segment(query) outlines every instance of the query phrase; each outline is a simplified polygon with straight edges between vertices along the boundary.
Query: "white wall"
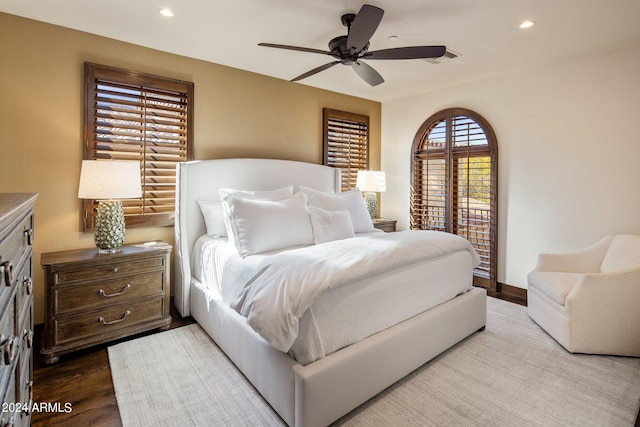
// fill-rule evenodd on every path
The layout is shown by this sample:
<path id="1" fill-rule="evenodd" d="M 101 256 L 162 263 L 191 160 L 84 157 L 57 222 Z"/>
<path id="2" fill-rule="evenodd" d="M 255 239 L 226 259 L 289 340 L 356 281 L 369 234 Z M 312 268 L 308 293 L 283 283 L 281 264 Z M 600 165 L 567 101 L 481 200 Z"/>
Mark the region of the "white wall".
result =
<path id="1" fill-rule="evenodd" d="M 605 52 L 596 53 L 524 71 L 384 103 L 382 117 L 382 169 L 387 173 L 387 192 L 381 195 L 381 215 L 398 219 L 398 229 L 408 229 L 408 212 L 411 145 L 417 129 L 430 115 L 444 108 L 463 107 L 473 110 L 485 117 L 493 127 L 498 140 L 499 172 L 499 233 L 498 282 L 526 288 L 526 274 L 535 266 L 539 252 L 560 252 L 577 249 L 593 243 L 606 234 L 623 233 L 640 234 L 640 53 L 640 42 Z"/>

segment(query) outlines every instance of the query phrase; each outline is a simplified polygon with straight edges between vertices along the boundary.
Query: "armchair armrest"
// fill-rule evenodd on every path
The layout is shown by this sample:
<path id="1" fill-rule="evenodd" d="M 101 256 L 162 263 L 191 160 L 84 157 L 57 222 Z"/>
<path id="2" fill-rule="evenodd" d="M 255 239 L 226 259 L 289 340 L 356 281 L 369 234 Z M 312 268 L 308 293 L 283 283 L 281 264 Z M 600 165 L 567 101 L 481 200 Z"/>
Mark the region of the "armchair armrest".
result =
<path id="1" fill-rule="evenodd" d="M 565 301 L 565 307 L 571 319 L 571 343 L 588 343 L 591 347 L 580 350 L 585 352 L 604 353 L 634 356 L 640 356 L 640 284 L 640 266 L 613 273 L 597 273 L 585 274 L 568 294 Z"/>
<path id="2" fill-rule="evenodd" d="M 537 265 L 533 271 L 549 271 L 562 272 L 585 273 L 595 273 L 599 272 L 602 261 L 614 237 L 615 236 L 607 236 L 595 244 L 587 248 L 574 252 L 558 254 L 544 253 L 539 254 Z"/>

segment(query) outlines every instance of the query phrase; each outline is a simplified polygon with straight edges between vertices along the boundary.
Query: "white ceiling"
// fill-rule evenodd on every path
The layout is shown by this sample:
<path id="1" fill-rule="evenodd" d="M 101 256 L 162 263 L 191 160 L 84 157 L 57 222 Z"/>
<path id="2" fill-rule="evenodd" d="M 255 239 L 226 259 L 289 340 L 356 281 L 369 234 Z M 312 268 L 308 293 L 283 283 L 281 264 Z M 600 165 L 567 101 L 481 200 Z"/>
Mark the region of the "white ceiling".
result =
<path id="1" fill-rule="evenodd" d="M 368 61 L 385 79 L 385 83 L 372 88 L 361 80 L 349 67 L 338 65 L 298 83 L 379 101 L 386 101 L 417 93 L 561 60 L 566 57 L 600 51 L 623 44 L 640 40 L 640 0 L 371 0 L 370 3 L 385 10 L 383 19 L 372 39 L 370 50 L 417 45 L 443 45 L 460 56 L 453 60 L 445 60 L 435 65 L 424 60 Z M 359 11 L 364 0 L 0 0 L 0 11 L 162 50 L 288 80 L 334 59 L 328 56 L 260 47 L 259 42 L 293 45 L 326 50 L 329 39 L 347 33 L 340 21 L 341 14 Z M 519 22 L 531 18 L 538 24 L 527 30 L 518 29 Z M 176 15 L 171 18 L 162 17 L 158 12 L 161 7 L 171 7 Z M 391 34 L 400 37 L 395 42 L 387 39 Z"/>

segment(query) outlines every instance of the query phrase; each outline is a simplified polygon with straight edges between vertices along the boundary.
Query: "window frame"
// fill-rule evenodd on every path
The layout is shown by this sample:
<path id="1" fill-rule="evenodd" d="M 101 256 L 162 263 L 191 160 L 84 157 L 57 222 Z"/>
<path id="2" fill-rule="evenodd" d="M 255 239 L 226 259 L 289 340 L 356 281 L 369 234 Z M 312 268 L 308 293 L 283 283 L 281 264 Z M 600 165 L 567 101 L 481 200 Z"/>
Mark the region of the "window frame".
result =
<path id="1" fill-rule="evenodd" d="M 410 214 L 411 228 L 418 228 L 427 229 L 428 223 L 422 218 L 418 219 L 418 208 L 417 195 L 423 191 L 424 181 L 417 174 L 423 170 L 418 166 L 423 161 L 438 158 L 444 161 L 445 207 L 443 231 L 456 233 L 457 221 L 457 206 L 458 194 L 455 190 L 461 188 L 454 185 L 457 171 L 457 160 L 462 158 L 489 157 L 490 161 L 489 229 L 489 239 L 490 245 L 487 256 L 489 260 L 488 277 L 474 274 L 474 285 L 494 290 L 497 290 L 497 246 L 498 238 L 497 234 L 498 192 L 498 148 L 496 135 L 489 123 L 480 114 L 465 108 L 448 108 L 434 114 L 425 120 L 416 133 L 413 141 L 411 153 L 411 165 Z M 474 121 L 483 132 L 488 144 L 484 146 L 467 145 L 466 149 L 452 147 L 453 134 L 453 128 L 452 124 L 457 117 L 466 117 Z M 441 149 L 432 150 L 432 156 L 429 155 L 429 149 L 422 149 L 430 131 L 442 122 L 446 123 L 446 139 L 445 146 Z"/>
<path id="2" fill-rule="evenodd" d="M 134 201 L 124 200 L 126 227 L 165 226 L 173 226 L 175 216 L 175 203 L 166 203 L 172 192 L 175 200 L 175 175 L 166 172 L 172 162 L 193 160 L 194 83 L 145 73 L 92 63 L 84 62 L 84 101 L 83 160 L 105 159 L 122 160 L 141 160 L 141 179 L 143 186 L 143 197 Z M 170 145 L 152 144 L 146 136 L 152 132 L 146 127 L 140 127 L 140 147 L 132 148 L 137 145 L 130 142 L 126 153 L 107 150 L 101 146 L 106 144 L 98 138 L 97 127 L 104 127 L 96 122 L 100 119 L 95 107 L 99 91 L 96 84 L 101 81 L 107 86 L 129 86 L 147 95 L 155 94 L 165 99 L 178 98 L 184 104 L 184 118 L 173 120 L 181 125 L 171 127 L 180 131 L 181 137 L 170 136 L 171 140 L 179 138 L 182 142 L 174 147 Z M 82 223 L 83 231 L 95 230 L 96 200 L 83 200 Z M 165 203 L 160 212 L 153 212 L 153 201 L 164 197 Z M 148 126 L 146 118 L 153 114 L 141 114 L 140 119 L 141 126 Z M 118 121 L 115 117 L 103 118 L 103 122 Z M 153 166 L 154 159 L 157 165 L 162 161 L 163 166 Z M 154 189 L 156 194 L 163 192 L 164 196 L 153 195 Z M 169 107 L 163 106 L 162 111 L 168 111 Z M 109 139 L 107 145 L 117 139 Z M 136 214 L 126 211 L 140 211 Z M 163 118 L 154 115 L 159 121 Z M 156 135 L 160 132 L 154 127 Z M 157 135 L 156 139 L 164 138 Z"/>
<path id="3" fill-rule="evenodd" d="M 370 128 L 368 115 L 357 114 L 328 108 L 323 108 L 323 164 L 340 169 L 342 191 L 346 191 L 356 187 L 358 170 L 367 170 L 369 166 Z M 331 126 L 340 126 L 340 124 L 348 126 L 343 128 L 350 141 L 354 138 L 354 145 L 349 144 L 345 151 L 332 135 Z"/>

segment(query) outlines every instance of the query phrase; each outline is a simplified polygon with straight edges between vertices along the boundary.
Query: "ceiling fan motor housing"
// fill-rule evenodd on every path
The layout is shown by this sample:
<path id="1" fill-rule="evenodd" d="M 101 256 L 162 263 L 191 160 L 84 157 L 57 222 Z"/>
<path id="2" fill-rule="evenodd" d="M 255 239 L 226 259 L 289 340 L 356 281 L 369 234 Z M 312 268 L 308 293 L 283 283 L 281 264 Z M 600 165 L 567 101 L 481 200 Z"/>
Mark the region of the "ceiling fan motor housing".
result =
<path id="1" fill-rule="evenodd" d="M 347 48 L 347 35 L 342 35 L 344 36 L 339 36 L 331 40 L 328 45 L 329 46 L 330 54 L 341 61 L 345 65 L 352 65 L 356 63 L 358 58 L 362 57 L 366 53 L 370 43 L 366 43 L 365 47 L 358 52 L 352 52 L 351 49 Z"/>

